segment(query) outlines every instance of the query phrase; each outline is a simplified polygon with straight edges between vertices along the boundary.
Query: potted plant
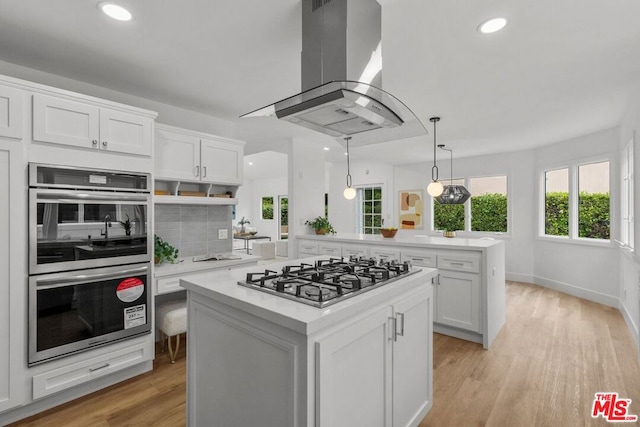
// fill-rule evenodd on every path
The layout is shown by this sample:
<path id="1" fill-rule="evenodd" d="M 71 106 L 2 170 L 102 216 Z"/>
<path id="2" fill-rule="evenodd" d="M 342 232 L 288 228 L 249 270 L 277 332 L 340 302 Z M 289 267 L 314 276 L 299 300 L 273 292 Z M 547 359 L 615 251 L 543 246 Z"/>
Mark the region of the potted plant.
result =
<path id="1" fill-rule="evenodd" d="M 134 221 L 130 221 L 128 214 L 125 214 L 127 219 L 125 220 L 127 221 L 119 221 L 119 222 L 123 227 L 125 231 L 126 236 L 130 236 L 131 232 L 131 229 L 135 220 Z"/>
<path id="2" fill-rule="evenodd" d="M 178 250 L 170 244 L 158 236 L 154 235 L 154 264 L 160 264 L 165 261 L 173 264 L 177 261 L 178 255 Z"/>
<path id="3" fill-rule="evenodd" d="M 336 232 L 326 217 L 319 216 L 310 221 L 306 221 L 305 224 L 310 226 L 314 229 L 316 234 L 323 235 L 328 233 L 335 234 Z"/>
<path id="4" fill-rule="evenodd" d="M 240 234 L 245 234 L 245 224 L 250 224 L 250 221 L 245 219 L 244 215 L 241 220 L 237 224 L 241 226 Z"/>
<path id="5" fill-rule="evenodd" d="M 455 227 L 450 226 L 446 226 L 444 232 L 443 231 L 443 236 L 448 238 L 452 238 L 456 237 L 456 234 Z"/>

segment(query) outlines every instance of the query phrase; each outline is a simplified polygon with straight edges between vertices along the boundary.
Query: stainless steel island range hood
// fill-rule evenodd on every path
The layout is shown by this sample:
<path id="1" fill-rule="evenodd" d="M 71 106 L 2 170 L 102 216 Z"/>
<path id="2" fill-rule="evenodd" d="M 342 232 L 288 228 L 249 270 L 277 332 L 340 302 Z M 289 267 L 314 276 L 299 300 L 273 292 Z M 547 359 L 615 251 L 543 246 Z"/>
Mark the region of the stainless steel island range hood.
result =
<path id="1" fill-rule="evenodd" d="M 376 0 L 302 0 L 302 65 L 301 80 L 302 92 L 242 116 L 247 117 L 271 116 L 338 138 L 358 134 L 354 146 L 405 138 L 426 133 L 426 129 L 409 108 L 394 96 L 382 89 L 381 18 L 381 8 Z"/>

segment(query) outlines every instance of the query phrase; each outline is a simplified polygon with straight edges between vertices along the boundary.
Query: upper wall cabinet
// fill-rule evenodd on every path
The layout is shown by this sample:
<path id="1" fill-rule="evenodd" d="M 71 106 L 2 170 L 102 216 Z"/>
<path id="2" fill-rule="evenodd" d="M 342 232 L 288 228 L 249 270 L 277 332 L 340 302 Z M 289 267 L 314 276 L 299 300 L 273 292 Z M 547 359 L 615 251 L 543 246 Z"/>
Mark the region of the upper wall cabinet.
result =
<path id="1" fill-rule="evenodd" d="M 203 134 L 169 126 L 157 124 L 155 128 L 155 141 L 154 170 L 156 179 L 221 184 L 236 186 L 242 184 L 243 176 L 243 158 L 244 142 Z"/>
<path id="2" fill-rule="evenodd" d="M 152 150 L 152 139 L 153 119 L 127 112 L 45 95 L 35 94 L 33 98 L 33 137 L 34 141 L 46 142 L 91 149 L 97 149 L 121 153 L 147 156 L 151 156 Z"/>
<path id="3" fill-rule="evenodd" d="M 0 86 L 0 136 L 12 138 L 21 139 L 23 135 L 23 102 L 24 92 L 18 89 L 5 86 Z"/>

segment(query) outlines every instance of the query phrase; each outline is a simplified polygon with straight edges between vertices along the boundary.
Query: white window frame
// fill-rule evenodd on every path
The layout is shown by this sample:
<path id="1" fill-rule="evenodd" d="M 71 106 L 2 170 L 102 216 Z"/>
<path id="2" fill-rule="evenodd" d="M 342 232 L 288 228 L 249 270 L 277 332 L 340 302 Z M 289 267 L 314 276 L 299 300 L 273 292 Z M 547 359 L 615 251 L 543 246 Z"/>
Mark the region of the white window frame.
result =
<path id="1" fill-rule="evenodd" d="M 471 179 L 502 177 L 506 177 L 507 185 L 507 232 L 483 231 L 471 231 L 471 196 L 464 204 L 464 230 L 456 231 L 457 235 L 481 236 L 493 236 L 510 237 L 512 228 L 511 214 L 512 210 L 511 189 L 511 177 L 509 173 L 494 173 L 494 174 L 470 176 L 464 177 L 453 178 L 453 181 L 462 180 L 465 187 L 472 193 L 471 185 Z M 436 202 L 434 198 L 429 196 L 431 203 L 431 235 L 439 235 L 444 231 L 435 229 L 435 212 L 434 207 Z M 449 179 L 441 181 L 443 185 L 448 185 Z"/>
<path id="2" fill-rule="evenodd" d="M 579 181 L 578 176 L 580 166 L 608 162 L 609 164 L 609 192 L 610 200 L 609 204 L 610 212 L 610 220 L 615 212 L 613 205 L 614 201 L 611 174 L 615 166 L 611 156 L 600 156 L 547 167 L 538 172 L 539 179 L 538 212 L 538 234 L 537 238 L 541 240 L 558 241 L 570 243 L 576 243 L 588 245 L 605 246 L 610 246 L 614 243 L 613 234 L 614 227 L 611 220 L 609 226 L 610 239 L 600 239 L 579 237 L 579 216 L 578 211 Z M 568 169 L 569 207 L 569 236 L 557 236 L 545 234 L 545 202 L 546 196 L 545 173 L 561 169 Z"/>
<path id="3" fill-rule="evenodd" d="M 620 240 L 619 245 L 633 253 L 634 251 L 634 196 L 634 145 L 635 135 L 623 150 L 621 156 L 621 195 L 620 200 L 621 206 L 620 217 L 621 223 Z"/>
<path id="4" fill-rule="evenodd" d="M 384 210 L 385 189 L 383 184 L 368 184 L 355 187 L 357 192 L 356 198 L 357 204 L 356 213 L 357 217 L 356 221 L 357 233 L 364 234 L 364 224 L 362 219 L 364 213 L 362 208 L 363 198 L 363 194 L 365 190 L 369 189 L 380 188 L 381 194 L 380 203 L 381 201 L 381 223 L 383 224 L 385 209 Z M 380 234 L 379 233 L 375 233 L 370 235 Z"/>

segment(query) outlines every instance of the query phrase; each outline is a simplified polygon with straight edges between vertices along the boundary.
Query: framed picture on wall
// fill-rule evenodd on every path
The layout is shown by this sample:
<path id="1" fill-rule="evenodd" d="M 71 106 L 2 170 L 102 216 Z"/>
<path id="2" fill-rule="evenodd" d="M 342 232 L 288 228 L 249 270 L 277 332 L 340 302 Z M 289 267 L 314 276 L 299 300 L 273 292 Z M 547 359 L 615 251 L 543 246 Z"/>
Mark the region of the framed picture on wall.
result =
<path id="1" fill-rule="evenodd" d="M 401 190 L 399 193 L 399 229 L 424 229 L 424 217 L 423 213 L 424 209 L 424 205 L 423 190 Z"/>

